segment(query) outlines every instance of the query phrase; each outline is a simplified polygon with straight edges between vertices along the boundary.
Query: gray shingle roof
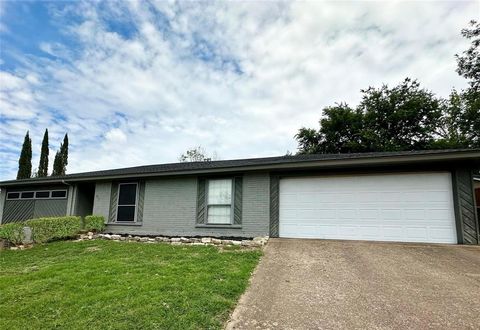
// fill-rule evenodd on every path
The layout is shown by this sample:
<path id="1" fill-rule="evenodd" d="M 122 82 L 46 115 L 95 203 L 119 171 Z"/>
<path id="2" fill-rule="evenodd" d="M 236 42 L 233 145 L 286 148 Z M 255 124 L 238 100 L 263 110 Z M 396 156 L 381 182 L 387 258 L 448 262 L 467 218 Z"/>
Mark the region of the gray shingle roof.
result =
<path id="1" fill-rule="evenodd" d="M 227 160 L 223 160 L 206 162 L 189 162 L 158 164 L 96 171 L 69 174 L 64 176 L 57 177 L 37 178 L 18 180 L 13 180 L 0 182 L 0 186 L 4 184 L 10 184 L 15 183 L 19 184 L 51 181 L 68 181 L 77 179 L 94 178 L 135 175 L 136 176 L 158 174 L 167 174 L 170 172 L 177 174 L 186 174 L 197 171 L 206 170 L 227 169 L 244 168 L 260 166 L 270 166 L 274 167 L 281 164 L 299 164 L 307 162 L 318 162 L 334 160 L 340 161 L 344 160 L 361 159 L 376 159 L 390 157 L 425 156 L 425 158 L 436 155 L 448 155 L 456 153 L 473 152 L 480 152 L 480 149 L 454 149 L 452 150 L 435 150 L 413 151 L 385 152 L 363 153 L 333 154 L 318 154 L 287 156 L 256 158 Z"/>

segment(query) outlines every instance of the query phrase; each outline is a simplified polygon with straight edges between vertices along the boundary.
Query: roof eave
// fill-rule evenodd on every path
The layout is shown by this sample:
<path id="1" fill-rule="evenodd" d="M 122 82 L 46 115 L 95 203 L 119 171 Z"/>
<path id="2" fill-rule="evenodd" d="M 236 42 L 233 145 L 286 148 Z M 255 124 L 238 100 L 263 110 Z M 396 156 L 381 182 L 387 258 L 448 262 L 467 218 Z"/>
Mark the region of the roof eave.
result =
<path id="1" fill-rule="evenodd" d="M 68 183 L 103 180 L 112 180 L 126 178 L 137 178 L 158 177 L 192 175 L 200 175 L 218 173 L 258 171 L 290 170 L 293 169 L 326 169 L 334 167 L 374 166 L 389 165 L 399 165 L 415 163 L 449 161 L 465 161 L 472 160 L 480 164 L 480 151 L 460 151 L 451 153 L 439 154 L 427 154 L 375 157 L 370 157 L 350 159 L 312 160 L 274 164 L 252 165 L 192 170 L 188 170 L 157 172 L 114 175 L 90 176 L 71 178 L 65 177 L 57 179 L 36 180 L 16 180 L 0 182 L 0 187 L 28 185 Z"/>

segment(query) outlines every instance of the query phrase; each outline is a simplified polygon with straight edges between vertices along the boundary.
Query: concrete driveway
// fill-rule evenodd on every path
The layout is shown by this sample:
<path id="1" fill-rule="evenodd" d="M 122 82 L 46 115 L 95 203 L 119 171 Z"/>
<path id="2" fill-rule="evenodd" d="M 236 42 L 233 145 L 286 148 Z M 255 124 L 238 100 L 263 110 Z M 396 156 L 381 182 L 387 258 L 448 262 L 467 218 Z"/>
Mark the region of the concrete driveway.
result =
<path id="1" fill-rule="evenodd" d="M 265 254 L 256 270 L 249 288 L 242 297 L 227 326 L 228 329 L 405 329 L 480 329 L 480 246 L 460 246 L 342 241 L 284 239 L 271 239 L 266 247 Z"/>

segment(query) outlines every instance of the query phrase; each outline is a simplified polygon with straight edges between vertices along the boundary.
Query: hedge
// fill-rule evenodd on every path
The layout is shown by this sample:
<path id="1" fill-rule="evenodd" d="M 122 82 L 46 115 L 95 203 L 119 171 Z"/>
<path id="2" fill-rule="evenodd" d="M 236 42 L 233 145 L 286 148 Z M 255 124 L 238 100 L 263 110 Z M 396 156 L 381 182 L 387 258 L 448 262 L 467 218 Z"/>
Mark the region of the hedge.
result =
<path id="1" fill-rule="evenodd" d="M 23 243 L 24 237 L 24 226 L 26 226 L 22 223 L 6 223 L 8 224 L 1 225 L 0 228 L 0 238 L 4 239 L 11 243 L 15 245 L 19 245 Z"/>
<path id="2" fill-rule="evenodd" d="M 105 221 L 103 216 L 89 215 L 84 218 L 84 229 L 88 231 L 92 231 L 99 232 L 103 231 L 105 227 Z"/>
<path id="3" fill-rule="evenodd" d="M 32 238 L 34 242 L 39 243 L 43 243 L 51 240 L 58 239 L 73 237 L 80 231 L 82 224 L 81 217 L 73 216 L 64 216 L 66 217 L 61 217 L 41 218 L 33 219 L 26 221 L 26 225 L 31 228 L 32 232 Z"/>

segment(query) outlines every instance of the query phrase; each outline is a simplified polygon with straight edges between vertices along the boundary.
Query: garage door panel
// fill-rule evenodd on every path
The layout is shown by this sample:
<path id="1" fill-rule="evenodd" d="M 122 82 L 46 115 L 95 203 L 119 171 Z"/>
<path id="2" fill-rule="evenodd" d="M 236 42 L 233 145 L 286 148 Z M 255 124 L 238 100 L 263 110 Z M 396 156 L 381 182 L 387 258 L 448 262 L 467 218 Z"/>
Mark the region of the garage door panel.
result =
<path id="1" fill-rule="evenodd" d="M 423 209 L 408 209 L 404 211 L 404 215 L 406 220 L 421 220 L 425 219 L 425 210 Z"/>
<path id="2" fill-rule="evenodd" d="M 383 237 L 384 237 L 388 240 L 394 240 L 400 237 L 403 237 L 404 235 L 404 228 L 401 226 L 389 226 L 387 225 L 382 227 Z"/>
<path id="3" fill-rule="evenodd" d="M 402 209 L 382 209 L 381 212 L 381 219 L 383 219 L 385 221 L 396 221 L 402 219 Z"/>
<path id="4" fill-rule="evenodd" d="M 456 240 L 451 238 L 450 236 L 451 230 L 449 227 L 445 226 L 446 227 L 437 227 L 429 228 L 429 236 L 433 239 L 439 242 L 457 243 L 456 242 Z"/>
<path id="5" fill-rule="evenodd" d="M 455 243 L 456 237 L 450 173 L 418 173 L 414 174 L 349 176 L 281 179 L 280 184 L 280 236 L 285 237 L 384 240 L 398 241 Z"/>
<path id="6" fill-rule="evenodd" d="M 433 219 L 437 221 L 444 221 L 449 224 L 450 224 L 451 218 L 450 220 L 448 209 L 444 209 L 433 209 L 427 210 L 427 218 L 429 219 Z"/>
<path id="7" fill-rule="evenodd" d="M 360 239 L 373 239 L 377 237 L 381 234 L 381 228 L 377 226 L 367 226 L 363 225 L 365 226 L 361 226 L 358 228 L 358 232 L 360 236 L 359 240 Z"/>
<path id="8" fill-rule="evenodd" d="M 379 214 L 379 210 L 377 209 L 359 209 L 358 217 L 361 219 L 367 219 L 365 220 L 372 219 L 377 219 Z"/>

